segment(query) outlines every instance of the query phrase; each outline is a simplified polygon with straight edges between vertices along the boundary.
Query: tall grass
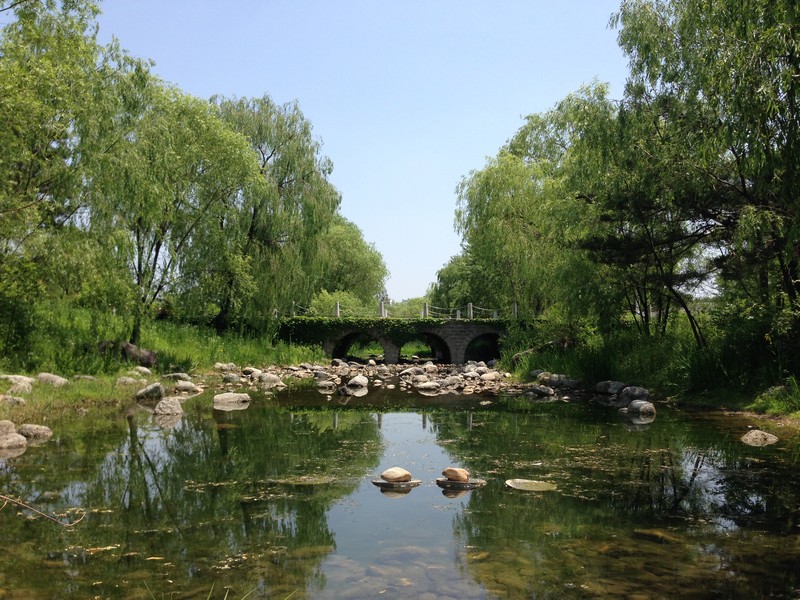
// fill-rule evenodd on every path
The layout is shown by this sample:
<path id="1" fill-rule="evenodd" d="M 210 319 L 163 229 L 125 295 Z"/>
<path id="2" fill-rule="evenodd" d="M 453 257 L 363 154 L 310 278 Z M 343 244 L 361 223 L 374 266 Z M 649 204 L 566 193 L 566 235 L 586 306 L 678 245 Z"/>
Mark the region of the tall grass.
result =
<path id="1" fill-rule="evenodd" d="M 681 331 L 674 331 L 662 337 L 643 336 L 634 331 L 620 331 L 610 335 L 592 334 L 565 348 L 557 345 L 540 345 L 541 351 L 528 354 L 514 370 L 517 375 L 523 377 L 532 370 L 537 369 L 566 374 L 588 385 L 605 380 L 617 380 L 649 388 L 659 395 L 666 396 L 685 394 L 715 387 L 723 388 L 731 384 L 717 351 L 712 348 L 699 348 L 690 336 Z"/>
<path id="2" fill-rule="evenodd" d="M 119 351 L 101 352 L 99 346 L 101 342 L 126 340 L 130 332 L 130 320 L 110 313 L 99 313 L 61 303 L 42 302 L 36 309 L 35 329 L 27 340 L 24 349 L 13 354 L 0 357 L 0 372 L 53 372 L 62 375 L 115 373 L 130 366 L 123 362 Z M 164 321 L 152 321 L 145 324 L 142 331 L 141 346 L 156 352 L 159 358 L 158 369 L 162 371 L 193 371 L 211 368 L 217 362 L 232 362 L 238 365 L 293 364 L 301 362 L 316 362 L 325 359 L 321 347 L 290 345 L 283 342 L 273 342 L 271 337 L 244 336 L 233 333 L 219 335 L 213 329 Z"/>
<path id="3" fill-rule="evenodd" d="M 800 416 L 800 383 L 795 376 L 790 376 L 783 385 L 771 387 L 756 398 L 756 400 L 748 407 L 754 410 L 771 414 L 786 414 L 794 416 Z"/>
<path id="4" fill-rule="evenodd" d="M 156 352 L 159 358 L 159 368 L 163 371 L 193 371 L 207 369 L 219 362 L 227 363 L 231 362 L 240 365 L 292 364 L 323 361 L 325 357 L 321 347 L 315 346 L 290 345 L 281 341 L 274 342 L 270 337 L 249 337 L 231 333 L 220 334 L 209 328 L 158 321 L 149 324 L 143 329 L 141 345 Z"/>

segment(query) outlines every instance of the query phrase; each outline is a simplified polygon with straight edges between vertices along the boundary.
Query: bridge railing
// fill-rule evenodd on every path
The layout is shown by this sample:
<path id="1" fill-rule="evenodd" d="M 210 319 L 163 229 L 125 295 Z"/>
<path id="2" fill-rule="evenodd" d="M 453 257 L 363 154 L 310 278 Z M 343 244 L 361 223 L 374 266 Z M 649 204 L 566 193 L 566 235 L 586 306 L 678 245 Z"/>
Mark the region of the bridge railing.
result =
<path id="1" fill-rule="evenodd" d="M 380 302 L 378 308 L 350 307 L 344 306 L 336 302 L 331 314 L 322 314 L 310 308 L 297 304 L 293 304 L 291 312 L 288 316 L 313 316 L 341 318 L 345 317 L 354 318 L 398 318 L 415 319 L 422 318 L 462 320 L 483 319 L 518 319 L 518 311 L 516 303 L 508 310 L 482 307 L 469 303 L 461 307 L 438 307 L 425 302 L 422 307 L 419 315 L 400 315 L 392 314 L 390 307 L 385 302 Z"/>

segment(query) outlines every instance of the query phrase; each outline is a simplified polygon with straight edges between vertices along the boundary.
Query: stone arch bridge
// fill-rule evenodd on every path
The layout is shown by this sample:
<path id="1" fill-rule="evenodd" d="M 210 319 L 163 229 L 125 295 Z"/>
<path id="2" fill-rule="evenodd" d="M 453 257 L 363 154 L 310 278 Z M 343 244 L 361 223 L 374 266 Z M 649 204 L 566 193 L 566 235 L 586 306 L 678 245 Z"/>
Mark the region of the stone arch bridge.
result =
<path id="1" fill-rule="evenodd" d="M 388 364 L 399 363 L 400 351 L 404 344 L 419 339 L 429 345 L 437 361 L 446 364 L 460 364 L 466 362 L 468 352 L 477 342 L 496 349 L 501 335 L 505 334 L 507 329 L 506 321 L 500 319 L 444 320 L 428 318 L 413 319 L 375 318 L 292 317 L 282 320 L 278 337 L 288 342 L 312 344 L 320 344 L 326 354 L 332 358 L 343 358 L 354 343 L 367 340 L 376 340 L 383 348 L 384 362 Z"/>

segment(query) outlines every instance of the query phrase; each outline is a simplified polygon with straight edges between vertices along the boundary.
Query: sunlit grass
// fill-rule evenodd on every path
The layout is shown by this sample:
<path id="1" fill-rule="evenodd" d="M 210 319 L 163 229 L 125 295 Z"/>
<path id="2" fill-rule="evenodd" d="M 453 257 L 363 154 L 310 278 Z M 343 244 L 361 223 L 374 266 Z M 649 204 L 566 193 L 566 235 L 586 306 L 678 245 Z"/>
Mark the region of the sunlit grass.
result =
<path id="1" fill-rule="evenodd" d="M 779 414 L 800 417 L 800 384 L 794 376 L 789 377 L 784 385 L 772 387 L 760 394 L 748 408 L 759 412 L 763 412 L 769 414 Z"/>

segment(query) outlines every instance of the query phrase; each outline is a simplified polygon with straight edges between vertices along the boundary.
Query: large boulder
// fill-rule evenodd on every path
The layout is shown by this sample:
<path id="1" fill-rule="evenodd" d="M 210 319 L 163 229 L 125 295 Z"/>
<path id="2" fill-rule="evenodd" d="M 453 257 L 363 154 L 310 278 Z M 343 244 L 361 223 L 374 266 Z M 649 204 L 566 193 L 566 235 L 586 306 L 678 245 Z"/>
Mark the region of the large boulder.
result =
<path id="1" fill-rule="evenodd" d="M 0 437 L 6 435 L 13 433 L 16 433 L 16 428 L 13 422 L 9 420 L 0 420 Z"/>

